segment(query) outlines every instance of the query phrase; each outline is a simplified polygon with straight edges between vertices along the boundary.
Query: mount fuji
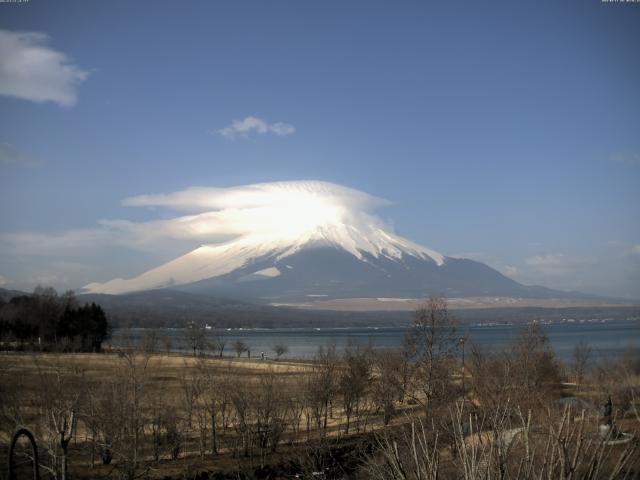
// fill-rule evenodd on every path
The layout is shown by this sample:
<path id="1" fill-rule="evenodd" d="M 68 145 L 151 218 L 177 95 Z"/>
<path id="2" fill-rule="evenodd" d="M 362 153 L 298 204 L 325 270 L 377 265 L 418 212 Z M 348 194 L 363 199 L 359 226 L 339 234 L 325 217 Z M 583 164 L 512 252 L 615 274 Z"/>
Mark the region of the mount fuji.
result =
<path id="1" fill-rule="evenodd" d="M 356 298 L 419 298 L 432 294 L 443 294 L 451 297 L 500 296 L 534 298 L 567 297 L 566 293 L 539 287 L 522 285 L 483 263 L 467 259 L 449 257 L 397 235 L 368 210 L 382 202 L 355 190 L 324 182 L 281 182 L 273 184 L 249 185 L 239 192 L 222 189 L 193 189 L 166 196 L 136 197 L 128 202 L 133 205 L 157 205 L 202 210 L 198 215 L 180 218 L 181 226 L 189 218 L 189 228 L 200 231 L 219 224 L 221 217 L 227 220 L 232 211 L 235 238 L 221 243 L 205 243 L 186 254 L 136 277 L 86 285 L 84 293 L 120 294 L 157 289 L 167 289 L 221 295 L 267 303 L 297 302 L 314 300 Z"/>

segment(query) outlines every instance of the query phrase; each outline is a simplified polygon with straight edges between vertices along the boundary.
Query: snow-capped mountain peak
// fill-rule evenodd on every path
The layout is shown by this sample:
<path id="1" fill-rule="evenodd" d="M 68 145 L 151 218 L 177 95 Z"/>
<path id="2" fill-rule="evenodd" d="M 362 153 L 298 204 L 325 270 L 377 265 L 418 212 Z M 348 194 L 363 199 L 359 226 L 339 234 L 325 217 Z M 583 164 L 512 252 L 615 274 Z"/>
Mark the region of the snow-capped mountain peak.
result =
<path id="1" fill-rule="evenodd" d="M 486 265 L 471 260 L 448 257 L 396 235 L 372 211 L 388 202 L 359 191 L 331 183 L 312 181 L 295 181 L 258 184 L 226 188 L 195 187 L 165 195 L 144 195 L 127 199 L 123 203 L 129 206 L 162 207 L 189 213 L 183 216 L 140 223 L 122 221 L 102 222 L 108 227 L 130 236 L 136 243 L 152 246 L 156 239 L 175 239 L 192 241 L 201 246 L 169 262 L 129 279 L 116 279 L 103 283 L 92 283 L 83 288 L 86 292 L 116 294 L 163 288 L 169 288 L 234 297 L 269 303 L 297 302 L 320 298 L 419 298 L 433 293 L 451 296 L 547 296 L 557 294 L 542 288 L 521 285 Z"/>
<path id="2" fill-rule="evenodd" d="M 301 251 L 322 247 L 330 247 L 347 252 L 360 261 L 366 261 L 367 257 L 379 258 L 384 257 L 395 260 L 400 260 L 407 255 L 434 262 L 437 265 L 442 265 L 446 257 L 435 251 L 421 246 L 387 231 L 375 222 L 364 230 L 340 221 L 326 222 L 326 221 L 298 231 L 288 230 L 281 232 L 260 232 L 244 235 L 234 240 L 219 244 L 206 244 L 180 257 L 131 279 L 115 279 L 105 283 L 92 283 L 84 287 L 85 292 L 117 294 L 182 285 L 222 276 L 266 259 L 274 264 Z"/>

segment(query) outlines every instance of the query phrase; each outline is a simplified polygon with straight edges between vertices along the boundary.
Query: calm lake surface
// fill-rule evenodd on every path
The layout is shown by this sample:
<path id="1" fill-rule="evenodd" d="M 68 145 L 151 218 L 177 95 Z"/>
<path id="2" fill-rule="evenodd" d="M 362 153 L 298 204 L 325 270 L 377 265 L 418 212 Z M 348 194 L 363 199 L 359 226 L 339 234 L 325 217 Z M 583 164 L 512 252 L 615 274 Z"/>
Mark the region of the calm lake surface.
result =
<path id="1" fill-rule="evenodd" d="M 252 357 L 260 357 L 262 351 L 268 356 L 274 356 L 273 346 L 278 343 L 284 343 L 290 349 L 284 358 L 311 358 L 317 351 L 319 346 L 333 344 L 341 351 L 352 342 L 365 346 L 370 345 L 375 348 L 400 348 L 407 329 L 403 327 L 349 327 L 347 328 L 302 328 L 209 330 L 208 333 L 221 333 L 226 339 L 225 355 L 233 355 L 232 344 L 237 340 L 242 340 L 249 346 Z M 600 321 L 578 320 L 545 324 L 543 327 L 557 355 L 564 360 L 570 360 L 575 346 L 581 340 L 587 341 L 592 349 L 594 359 L 615 356 L 630 347 L 640 348 L 640 321 L 636 320 Z M 500 351 L 509 345 L 521 330 L 523 326 L 513 325 L 471 325 L 459 327 L 460 335 L 466 333 L 471 341 L 489 350 Z M 137 342 L 145 335 L 145 329 L 134 329 L 128 330 L 116 329 L 110 342 L 115 346 L 123 345 L 128 339 Z M 189 351 L 182 329 L 169 329 L 160 331 L 160 335 L 171 335 L 172 351 Z M 158 343 L 158 349 L 163 350 L 162 341 Z"/>

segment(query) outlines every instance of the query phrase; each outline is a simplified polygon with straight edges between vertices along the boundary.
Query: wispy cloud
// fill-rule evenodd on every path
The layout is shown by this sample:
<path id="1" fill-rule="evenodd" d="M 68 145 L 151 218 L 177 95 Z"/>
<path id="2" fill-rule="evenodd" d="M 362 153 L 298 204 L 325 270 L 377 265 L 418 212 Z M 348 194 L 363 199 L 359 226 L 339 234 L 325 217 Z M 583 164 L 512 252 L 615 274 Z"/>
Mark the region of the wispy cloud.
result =
<path id="1" fill-rule="evenodd" d="M 525 259 L 525 264 L 537 271 L 549 276 L 562 276 L 576 271 L 591 263 L 591 259 L 580 258 L 560 253 L 548 253 L 546 254 L 536 255 Z"/>
<path id="2" fill-rule="evenodd" d="M 217 133 L 229 139 L 246 138 L 253 133 L 261 135 L 268 134 L 272 134 L 278 136 L 285 136 L 293 134 L 296 128 L 293 125 L 281 122 L 270 123 L 263 119 L 252 116 L 248 116 L 241 120 L 235 120 L 229 125 L 217 131 Z"/>
<path id="3" fill-rule="evenodd" d="M 614 240 L 609 240 L 607 243 L 623 258 L 629 256 L 640 255 L 640 244 L 636 244 L 631 242 L 626 241 Z"/>
<path id="4" fill-rule="evenodd" d="M 484 252 L 472 251 L 462 251 L 464 252 L 459 252 L 451 254 L 450 256 L 456 258 L 463 258 L 476 260 L 481 261 L 487 261 L 487 256 Z"/>
<path id="5" fill-rule="evenodd" d="M 539 267 L 554 266 L 560 265 L 566 263 L 566 258 L 565 254 L 559 253 L 550 253 L 546 254 L 543 254 L 530 257 L 525 260 L 528 265 Z"/>
<path id="6" fill-rule="evenodd" d="M 78 257 L 94 255 L 99 251 L 110 245 L 118 244 L 118 238 L 106 228 L 88 228 L 46 233 L 32 232 L 0 233 L 0 250 L 3 254 L 11 256 L 48 257 Z"/>
<path id="7" fill-rule="evenodd" d="M 29 167 L 37 166 L 41 163 L 18 151 L 13 145 L 6 143 L 0 143 L 0 164 L 5 164 Z"/>
<path id="8" fill-rule="evenodd" d="M 2 275 L 0 275 L 0 287 L 7 285 L 9 282 L 8 278 Z"/>
<path id="9" fill-rule="evenodd" d="M 51 101 L 65 107 L 73 106 L 77 101 L 76 89 L 79 84 L 86 80 L 88 73 L 72 63 L 64 53 L 55 50 L 48 46 L 49 38 L 46 34 L 35 32 L 25 32 L 0 30 L 0 95 L 12 96 L 36 102 L 42 102 Z"/>

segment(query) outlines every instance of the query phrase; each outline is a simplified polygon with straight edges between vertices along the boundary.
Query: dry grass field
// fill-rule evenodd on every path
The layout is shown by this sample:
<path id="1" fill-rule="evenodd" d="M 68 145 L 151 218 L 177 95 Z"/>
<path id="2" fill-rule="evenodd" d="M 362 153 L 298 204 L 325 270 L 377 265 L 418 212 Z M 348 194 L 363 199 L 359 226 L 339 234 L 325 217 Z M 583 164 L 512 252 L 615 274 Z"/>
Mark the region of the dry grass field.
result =
<path id="1" fill-rule="evenodd" d="M 0 480 L 6 477 L 7 448 L 14 430 L 23 425 L 33 432 L 38 443 L 42 478 L 295 478 L 371 478 L 379 480 L 447 478 L 561 478 L 618 479 L 621 472 L 640 473 L 640 416 L 637 411 L 640 382 L 637 351 L 609 364 L 579 370 L 558 364 L 538 330 L 530 329 L 508 352 L 493 355 L 472 351 L 463 370 L 455 357 L 409 357 L 402 351 L 357 349 L 339 356 L 332 348 L 321 349 L 312 361 L 271 360 L 150 353 L 135 349 L 103 353 L 1 353 L 0 363 Z M 615 399 L 611 414 L 618 432 L 609 439 L 597 433 L 604 420 L 602 406 L 609 394 Z M 21 440 L 18 450 L 19 468 L 25 475 L 29 468 L 29 450 Z M 612 439 L 631 439 L 623 444 L 607 444 Z M 406 467 L 425 474 L 401 474 Z M 577 396 L 584 403 L 561 403 Z M 501 470 L 513 476 L 498 477 Z M 428 345 L 430 336 L 420 337 Z"/>
<path id="2" fill-rule="evenodd" d="M 110 476 L 119 464 L 131 461 L 125 448 L 132 440 L 132 433 L 117 422 L 139 423 L 140 448 L 135 461 L 147 476 L 179 476 L 195 470 L 230 471 L 262 465 L 294 458 L 299 464 L 307 454 L 299 445 L 309 441 L 340 441 L 345 438 L 347 418 L 343 405 L 338 399 L 323 398 L 323 384 L 318 385 L 317 398 L 310 398 L 309 385 L 318 377 L 317 367 L 311 362 L 238 358 L 219 358 L 170 354 L 121 353 L 100 354 L 8 353 L 0 355 L 3 413 L 0 429 L 0 444 L 4 456 L 12 431 L 19 425 L 27 426 L 33 431 L 38 441 L 54 453 L 57 433 L 51 429 L 47 417 L 73 410 L 78 418 L 68 452 L 72 472 L 82 476 Z M 357 419 L 351 414 L 349 435 L 371 432 L 383 426 L 383 416 L 373 398 L 361 398 Z M 256 430 L 272 428 L 275 423 L 280 429 L 276 443 L 267 438 L 257 448 L 255 441 L 243 437 Z M 109 465 L 102 465 L 99 449 L 109 444 L 113 458 Z M 124 431 L 119 439 L 108 439 L 97 430 L 110 431 L 119 429 Z M 398 413 L 415 409 L 415 404 L 404 403 L 397 408 Z M 404 415 L 397 415 L 389 424 L 402 423 Z M 178 434 L 170 440 L 178 445 L 168 445 L 169 433 L 174 430 Z M 213 445 L 214 427 L 216 439 L 215 456 Z M 125 418 L 116 418 L 124 410 Z M 110 398 L 113 393 L 122 398 Z"/>

